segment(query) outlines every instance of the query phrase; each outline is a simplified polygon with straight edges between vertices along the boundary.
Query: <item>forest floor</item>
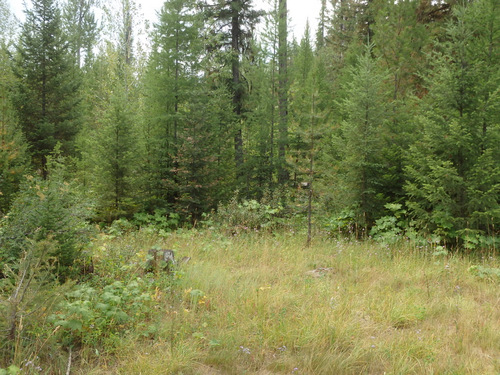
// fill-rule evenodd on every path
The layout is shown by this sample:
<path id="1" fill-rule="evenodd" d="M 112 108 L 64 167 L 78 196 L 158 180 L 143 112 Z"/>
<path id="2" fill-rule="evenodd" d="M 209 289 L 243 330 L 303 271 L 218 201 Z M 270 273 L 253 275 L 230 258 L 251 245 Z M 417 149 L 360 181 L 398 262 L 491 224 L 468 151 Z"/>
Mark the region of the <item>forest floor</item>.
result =
<path id="1" fill-rule="evenodd" d="M 128 334 L 113 351 L 97 356 L 93 353 L 78 355 L 71 374 L 500 374 L 500 294 L 497 257 L 486 254 L 480 257 L 447 254 L 405 245 L 390 248 L 370 242 L 348 242 L 325 238 L 317 239 L 309 249 L 304 247 L 305 237 L 291 233 L 275 235 L 253 233 L 227 236 L 214 231 L 185 231 L 162 237 L 134 233 L 114 239 L 103 238 L 99 246 L 104 257 L 95 266 L 102 273 L 114 267 L 124 258 L 128 264 L 140 264 L 150 246 L 158 245 L 176 250 L 176 257 L 190 256 L 192 260 L 171 274 L 146 274 L 141 277 L 169 279 L 164 289 L 156 287 L 154 313 L 149 320 L 151 335 Z M 136 272 L 124 272 L 131 277 Z"/>

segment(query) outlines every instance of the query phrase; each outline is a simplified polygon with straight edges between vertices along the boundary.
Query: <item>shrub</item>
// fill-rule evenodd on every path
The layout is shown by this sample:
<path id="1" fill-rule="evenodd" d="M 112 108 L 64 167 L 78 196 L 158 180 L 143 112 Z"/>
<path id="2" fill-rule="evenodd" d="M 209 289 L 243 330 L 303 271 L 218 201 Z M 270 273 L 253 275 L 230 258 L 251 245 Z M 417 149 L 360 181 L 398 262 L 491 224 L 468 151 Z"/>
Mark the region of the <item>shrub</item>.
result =
<path id="1" fill-rule="evenodd" d="M 55 244 L 53 252 L 49 255 L 54 258 L 54 264 L 57 273 L 63 280 L 70 275 L 73 263 L 79 256 L 82 246 L 89 241 L 90 233 L 86 220 L 91 216 L 92 206 L 89 201 L 84 195 L 81 188 L 77 182 L 66 177 L 66 169 L 62 158 L 56 158 L 49 159 L 48 166 L 48 176 L 45 180 L 39 176 L 27 176 L 22 184 L 20 192 L 14 201 L 11 211 L 0 221 L 0 269 L 5 264 L 14 264 L 29 246 L 29 242 L 38 242 L 50 238 Z"/>
<path id="2" fill-rule="evenodd" d="M 371 230 L 370 235 L 378 242 L 386 244 L 393 244 L 400 240 L 402 235 L 407 228 L 406 217 L 406 210 L 402 208 L 402 205 L 397 203 L 389 203 L 384 206 L 387 210 L 391 211 L 392 215 L 384 216 L 377 220 Z"/>
<path id="3" fill-rule="evenodd" d="M 134 214 L 133 222 L 139 227 L 147 227 L 154 228 L 155 230 L 168 232 L 168 231 L 176 229 L 180 223 L 180 215 L 176 213 L 167 213 L 167 211 L 163 209 L 154 210 L 154 214 L 142 213 L 138 213 Z"/>
<path id="4" fill-rule="evenodd" d="M 345 209 L 337 215 L 332 216 L 325 224 L 325 227 L 329 234 L 334 237 L 338 235 L 343 236 L 352 236 L 357 235 L 357 228 L 356 215 L 353 209 Z"/>
<path id="5" fill-rule="evenodd" d="M 61 342 L 65 345 L 71 346 L 88 345 L 93 347 L 100 345 L 112 346 L 117 343 L 115 339 L 139 322 L 144 321 L 151 309 L 152 296 L 148 292 L 148 284 L 139 278 L 126 284 L 120 281 L 107 285 L 100 291 L 87 284 L 78 285 L 72 292 L 66 294 L 65 300 L 59 304 L 58 311 L 49 318 L 55 327 L 62 327 L 59 332 Z"/>
<path id="6" fill-rule="evenodd" d="M 283 206 L 276 202 L 269 202 L 253 200 L 245 200 L 239 201 L 235 196 L 228 204 L 220 206 L 214 220 L 218 224 L 234 231 L 266 229 L 272 229 L 283 224 L 283 218 L 281 217 L 283 212 Z"/>

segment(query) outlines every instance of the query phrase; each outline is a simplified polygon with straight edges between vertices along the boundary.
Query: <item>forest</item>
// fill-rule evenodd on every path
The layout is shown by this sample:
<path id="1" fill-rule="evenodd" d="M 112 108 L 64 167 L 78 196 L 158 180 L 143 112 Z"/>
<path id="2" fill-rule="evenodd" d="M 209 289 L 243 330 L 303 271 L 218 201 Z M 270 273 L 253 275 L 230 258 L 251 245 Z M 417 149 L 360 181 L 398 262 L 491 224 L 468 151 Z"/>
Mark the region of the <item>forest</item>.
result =
<path id="1" fill-rule="evenodd" d="M 388 229 L 420 235 L 450 246 L 473 249 L 498 245 L 500 180 L 499 11 L 497 1 L 435 3 L 424 1 L 323 2 L 316 36 L 307 29 L 300 41 L 289 39 L 285 2 L 272 1 L 273 11 L 265 13 L 255 8 L 251 1 L 167 1 L 147 34 L 149 46 L 137 35 L 143 30 L 136 5 L 131 0 L 100 6 L 96 1 L 72 0 L 62 4 L 46 0 L 36 0 L 26 11 L 26 21 L 17 29 L 5 3 L 2 8 L 1 147 L 1 210 L 4 215 L 19 208 L 14 199 L 29 199 L 29 188 L 51 183 L 50 160 L 65 165 L 65 182 L 78 184 L 93 210 L 88 218 L 101 223 L 150 215 L 192 225 L 232 199 L 249 202 L 266 199 L 278 202 L 285 216 L 304 215 L 311 210 L 316 225 L 342 232 L 356 231 L 358 235 L 381 234 Z"/>
<path id="2" fill-rule="evenodd" d="M 215 285 L 197 285 L 196 271 L 209 278 L 216 268 L 258 261 L 245 255 L 222 256 L 229 248 L 251 249 L 273 265 L 284 261 L 297 271 L 315 267 L 322 282 L 331 277 L 327 246 L 349 249 L 354 256 L 345 260 L 344 276 L 355 285 L 339 299 L 359 294 L 359 275 L 368 272 L 367 253 L 388 257 L 376 262 L 382 274 L 393 266 L 386 259 L 413 259 L 411 267 L 429 300 L 458 286 L 464 276 L 474 290 L 499 285 L 498 255 L 500 219 L 500 0 L 322 0 L 315 33 L 307 26 L 300 40 L 294 39 L 286 0 L 268 0 L 266 12 L 253 0 L 166 0 L 154 21 L 145 21 L 135 0 L 32 0 L 25 6 L 23 22 L 14 16 L 7 0 L 0 0 L 0 331 L 0 374 L 35 373 L 68 374 L 76 368 L 107 363 L 102 354 L 123 356 L 120 331 L 140 333 L 141 340 L 162 339 L 170 349 L 169 370 L 127 369 L 96 373 L 257 373 L 261 374 L 297 372 L 292 362 L 298 359 L 302 373 L 492 373 L 500 369 L 498 359 L 454 369 L 430 365 L 439 355 L 417 350 L 417 365 L 382 356 L 365 357 L 359 346 L 339 342 L 359 333 L 355 314 L 352 327 L 337 328 L 336 364 L 291 356 L 308 345 L 290 336 L 286 347 L 265 336 L 273 357 L 288 358 L 276 364 L 263 350 L 258 356 L 234 336 L 229 340 L 210 338 L 201 332 L 220 323 L 209 320 L 217 306 Z M 156 268 L 153 279 L 143 273 L 148 249 L 166 246 L 193 259 L 193 263 L 163 273 Z M 415 302 L 405 304 L 410 312 L 379 311 L 380 320 L 387 313 L 395 330 L 403 330 L 427 319 L 435 306 L 431 304 L 419 311 Z M 309 320 L 289 306 L 283 313 L 260 311 L 293 324 Z M 446 283 L 437 264 L 448 267 L 454 260 L 462 262 L 460 277 Z M 169 316 L 169 331 L 159 332 L 155 308 Z M 500 337 L 487 330 L 483 354 L 500 342 Z M 196 352 L 191 359 L 176 357 L 175 347 L 182 344 Z M 217 372 L 193 366 L 201 352 L 208 356 L 202 365 L 226 370 Z M 240 347 L 238 360 L 223 357 L 227 346 Z M 261 306 L 260 295 L 267 292 L 267 285 L 257 283 L 254 306 Z M 480 297 L 494 305 L 499 293 L 489 289 Z M 222 273 L 216 285 L 234 281 L 229 274 Z M 494 320 L 499 316 L 488 309 L 482 318 Z M 171 318 L 184 310 L 197 316 Z M 328 339 L 316 348 L 325 354 Z M 276 301 L 289 304 L 283 292 Z M 244 363 L 238 370 L 229 370 L 234 363 Z M 317 281 L 310 273 L 306 284 Z"/>

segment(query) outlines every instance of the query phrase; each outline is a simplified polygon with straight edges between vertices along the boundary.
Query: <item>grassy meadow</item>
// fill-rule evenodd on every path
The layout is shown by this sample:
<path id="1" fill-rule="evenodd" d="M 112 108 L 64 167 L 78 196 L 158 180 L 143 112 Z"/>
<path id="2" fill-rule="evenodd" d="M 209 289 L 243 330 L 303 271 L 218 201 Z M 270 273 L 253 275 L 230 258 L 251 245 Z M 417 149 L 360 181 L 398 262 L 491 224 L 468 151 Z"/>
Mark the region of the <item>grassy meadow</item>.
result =
<path id="1" fill-rule="evenodd" d="M 109 350 L 99 349 L 89 340 L 72 359 L 71 374 L 385 374 L 500 374 L 500 292 L 498 276 L 494 274 L 499 266 L 498 258 L 492 255 L 474 258 L 415 248 L 407 245 L 391 248 L 370 242 L 350 242 L 318 237 L 310 248 L 304 248 L 305 238 L 295 233 L 267 234 L 252 233 L 228 236 L 215 231 L 196 231 L 192 230 L 161 237 L 153 233 L 135 232 L 119 237 L 104 236 L 94 244 L 96 276 L 123 281 L 149 280 L 151 299 L 149 311 L 144 320 L 114 337 Z M 142 274 L 141 269 L 148 248 L 159 246 L 176 250 L 176 257 L 190 256 L 192 261 L 178 267 L 173 274 Z"/>

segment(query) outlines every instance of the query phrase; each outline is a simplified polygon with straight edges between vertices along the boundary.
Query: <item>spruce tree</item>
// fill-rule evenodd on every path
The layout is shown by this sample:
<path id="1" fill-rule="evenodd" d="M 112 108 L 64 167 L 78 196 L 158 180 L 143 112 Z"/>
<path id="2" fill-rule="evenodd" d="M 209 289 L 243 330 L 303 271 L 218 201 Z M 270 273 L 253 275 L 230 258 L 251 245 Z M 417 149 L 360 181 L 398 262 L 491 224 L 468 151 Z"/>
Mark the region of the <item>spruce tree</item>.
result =
<path id="1" fill-rule="evenodd" d="M 385 198 L 380 189 L 380 184 L 384 162 L 382 152 L 386 144 L 384 134 L 387 130 L 387 91 L 384 85 L 387 76 L 385 71 L 379 71 L 377 61 L 371 57 L 372 46 L 367 46 L 364 53 L 360 56 L 357 64 L 350 68 L 351 80 L 346 85 L 345 90 L 348 96 L 340 103 L 344 118 L 340 126 L 340 134 L 335 143 L 339 158 L 337 174 L 337 190 L 338 208 L 353 210 L 357 224 L 363 228 L 369 228 L 383 209 Z"/>
<path id="2" fill-rule="evenodd" d="M 8 35 L 8 30 L 4 30 L 5 32 L 0 37 L 0 214 L 5 214 L 9 209 L 13 196 L 17 192 L 21 178 L 28 166 L 29 160 L 27 152 L 27 144 L 19 125 L 12 101 L 12 95 L 15 84 L 15 78 L 11 66 L 11 61 L 8 49 L 9 40 L 5 39 L 4 36 Z M 4 4 L 0 2 L 0 25 L 9 25 L 10 15 Z"/>
<path id="3" fill-rule="evenodd" d="M 499 152 L 500 134 L 499 99 L 500 77 L 498 73 L 500 57 L 500 23 L 498 17 L 498 2 L 487 0 L 479 1 L 454 8 L 454 19 L 448 22 L 445 36 L 436 42 L 437 50 L 431 57 L 431 68 L 427 83 L 428 94 L 421 102 L 421 115 L 418 119 L 423 132 L 421 140 L 414 144 L 408 156 L 407 183 L 408 204 L 416 226 L 427 233 L 436 235 L 444 242 L 475 247 L 487 237 L 493 238 L 500 221 L 500 187 Z"/>
<path id="4" fill-rule="evenodd" d="M 54 148 L 56 144 L 60 142 L 64 154 L 71 156 L 74 152 L 74 138 L 80 128 L 78 107 L 80 100 L 78 92 L 79 84 L 72 60 L 68 51 L 68 43 L 61 29 L 61 19 L 60 12 L 54 0 L 33 0 L 31 8 L 25 10 L 26 20 L 23 25 L 15 63 L 15 72 L 19 82 L 15 101 L 20 123 L 30 147 L 34 167 L 41 169 L 42 173 L 46 174 L 46 157 Z"/>

